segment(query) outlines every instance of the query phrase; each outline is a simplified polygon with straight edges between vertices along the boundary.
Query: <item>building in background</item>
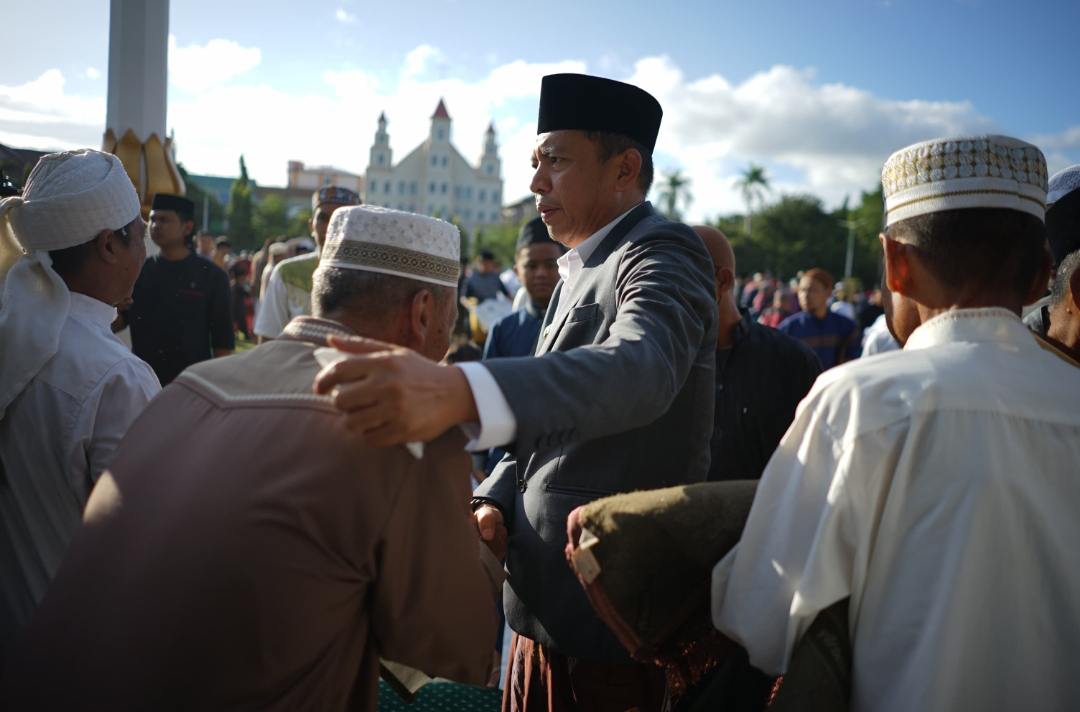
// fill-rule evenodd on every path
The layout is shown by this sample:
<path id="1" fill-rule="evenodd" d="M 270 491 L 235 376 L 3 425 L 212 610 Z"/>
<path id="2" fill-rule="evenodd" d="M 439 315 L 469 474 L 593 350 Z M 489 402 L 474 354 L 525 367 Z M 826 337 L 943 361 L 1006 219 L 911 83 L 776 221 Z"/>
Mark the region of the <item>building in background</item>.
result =
<path id="1" fill-rule="evenodd" d="M 539 214 L 536 208 L 536 201 L 534 196 L 531 195 L 502 207 L 502 222 L 511 224 L 520 225 L 539 216 Z"/>
<path id="2" fill-rule="evenodd" d="M 374 142 L 370 150 L 369 163 L 364 179 L 365 187 L 363 194 L 365 203 L 456 220 L 470 233 L 480 226 L 498 223 L 501 219 L 502 179 L 494 126 L 488 125 L 478 166 L 471 165 L 451 143 L 451 118 L 441 98 L 432 117 L 429 137 L 397 163 L 393 163 L 385 114 L 380 114 Z"/>
<path id="3" fill-rule="evenodd" d="M 307 167 L 302 161 L 290 160 L 287 168 L 288 174 L 287 187 L 291 189 L 305 189 L 309 194 L 324 187 L 333 185 L 349 189 L 361 195 L 364 191 L 364 177 L 347 171 L 330 166 L 317 166 Z"/>

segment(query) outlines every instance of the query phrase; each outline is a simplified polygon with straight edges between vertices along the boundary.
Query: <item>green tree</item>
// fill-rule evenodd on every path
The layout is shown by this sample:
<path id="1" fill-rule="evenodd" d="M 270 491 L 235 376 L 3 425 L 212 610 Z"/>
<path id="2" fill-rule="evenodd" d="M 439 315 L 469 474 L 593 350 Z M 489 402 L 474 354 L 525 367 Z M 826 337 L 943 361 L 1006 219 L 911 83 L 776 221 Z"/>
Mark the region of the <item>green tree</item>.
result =
<path id="1" fill-rule="evenodd" d="M 664 207 L 664 212 L 670 220 L 679 221 L 683 218 L 681 208 L 688 208 L 694 198 L 689 191 L 690 179 L 683 175 L 679 169 L 663 174 L 662 182 L 659 186 L 658 200 Z"/>
<path id="2" fill-rule="evenodd" d="M 290 222 L 287 213 L 287 206 L 284 200 L 278 195 L 269 195 L 262 199 L 254 209 L 253 224 L 253 232 L 256 240 L 260 245 L 266 238 L 270 238 L 289 233 Z"/>
<path id="3" fill-rule="evenodd" d="M 252 186 L 247 171 L 244 156 L 240 155 L 240 177 L 231 185 L 229 203 L 227 208 L 228 236 L 235 249 L 256 248 L 253 220 Z"/>
<path id="4" fill-rule="evenodd" d="M 483 250 L 490 250 L 505 267 L 513 264 L 517 238 L 520 231 L 520 225 L 512 223 L 499 223 L 487 226 L 482 230 L 477 230 L 473 244 L 473 253 L 471 257 L 475 258 Z"/>
<path id="5" fill-rule="evenodd" d="M 284 233 L 290 237 L 308 236 L 311 232 L 311 225 L 312 212 L 310 208 L 303 208 L 289 219 Z"/>
<path id="6" fill-rule="evenodd" d="M 745 217 L 746 225 L 747 236 L 752 238 L 753 228 L 752 222 L 755 204 L 760 208 L 762 207 L 765 193 L 769 191 L 771 187 L 764 167 L 751 162 L 746 170 L 741 173 L 737 183 L 747 207 L 747 212 Z"/>

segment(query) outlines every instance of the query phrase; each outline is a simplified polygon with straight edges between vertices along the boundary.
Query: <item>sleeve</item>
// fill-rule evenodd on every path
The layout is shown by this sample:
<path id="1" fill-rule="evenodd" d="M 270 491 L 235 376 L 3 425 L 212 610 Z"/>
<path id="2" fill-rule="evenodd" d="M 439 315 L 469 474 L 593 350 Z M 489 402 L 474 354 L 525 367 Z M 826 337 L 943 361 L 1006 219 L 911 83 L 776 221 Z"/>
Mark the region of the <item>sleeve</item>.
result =
<path id="1" fill-rule="evenodd" d="M 550 352 L 537 357 L 495 359 L 485 363 L 513 411 L 518 426 L 513 446 L 517 455 L 551 446 L 596 438 L 645 426 L 667 411 L 684 384 L 704 344 L 715 341 L 716 309 L 711 262 L 700 241 L 665 229 L 627 247 L 615 270 L 616 313 L 605 341 L 560 352 Z M 710 354 L 707 367 L 715 365 Z M 625 387 L 631 378 L 635 387 Z"/>
<path id="2" fill-rule="evenodd" d="M 711 610 L 715 627 L 745 647 L 754 666 L 771 675 L 784 673 L 795 645 L 819 612 L 852 594 L 854 581 L 863 579 L 868 564 L 869 534 L 875 527 L 877 492 L 888 481 L 886 469 L 896 462 L 892 444 L 902 440 L 886 428 L 845 445 L 829 427 L 820 401 L 805 402 L 764 472 L 740 543 L 714 569 L 712 577 Z M 856 614 L 858 601 L 852 600 L 852 612 Z"/>
<path id="3" fill-rule="evenodd" d="M 96 482 L 101 473 L 109 467 L 115 451 L 130 426 L 150 401 L 161 389 L 158 379 L 150 367 L 140 360 L 127 358 L 117 363 L 104 378 L 96 401 L 87 403 L 82 414 L 87 420 L 87 430 L 90 434 L 87 450 L 91 481 Z"/>
<path id="4" fill-rule="evenodd" d="M 211 271 L 212 287 L 208 318 L 211 344 L 214 349 L 227 349 L 231 350 L 235 348 L 235 338 L 234 327 L 230 305 L 230 290 L 228 277 L 222 269 L 212 266 Z"/>
<path id="5" fill-rule="evenodd" d="M 447 465 L 403 474 L 403 486 L 391 511 L 378 554 L 379 570 L 372 594 L 371 623 L 379 645 L 380 656 L 420 670 L 429 675 L 472 684 L 484 684 L 492 662 L 497 623 L 494 572 L 483 563 L 479 540 L 468 510 L 467 460 L 459 453 Z M 461 463 L 461 471 L 454 471 L 455 463 Z"/>
<path id="6" fill-rule="evenodd" d="M 469 423 L 461 425 L 469 440 L 464 449 L 471 451 L 483 450 L 506 445 L 515 439 L 517 428 L 517 421 L 515 415 L 502 390 L 485 366 L 476 362 L 464 362 L 456 365 L 465 375 L 474 399 L 480 419 L 480 423 Z"/>
<path id="7" fill-rule="evenodd" d="M 487 336 L 484 346 L 482 358 L 484 360 L 501 357 L 504 355 L 500 346 L 503 322 L 501 320 L 493 325 Z"/>
<path id="8" fill-rule="evenodd" d="M 254 327 L 254 334 L 268 338 L 277 338 L 289 320 L 286 287 L 280 273 L 280 262 L 272 271 L 265 290 L 260 301 Z"/>

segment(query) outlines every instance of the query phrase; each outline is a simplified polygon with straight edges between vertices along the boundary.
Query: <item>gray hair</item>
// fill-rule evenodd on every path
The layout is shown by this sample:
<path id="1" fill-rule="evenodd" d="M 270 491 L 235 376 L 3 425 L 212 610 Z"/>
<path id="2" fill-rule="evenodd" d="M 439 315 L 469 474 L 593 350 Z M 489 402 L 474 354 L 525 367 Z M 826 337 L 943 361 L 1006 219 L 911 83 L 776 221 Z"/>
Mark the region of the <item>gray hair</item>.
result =
<path id="1" fill-rule="evenodd" d="M 1073 275 L 1080 267 L 1080 250 L 1077 250 L 1065 256 L 1058 268 L 1051 289 L 1051 303 L 1056 306 L 1062 303 L 1070 290 L 1070 285 Z"/>
<path id="2" fill-rule="evenodd" d="M 379 319 L 411 298 L 421 290 L 429 290 L 440 303 L 445 299 L 453 300 L 456 294 L 455 288 L 397 276 L 368 271 L 324 266 L 317 269 L 314 275 L 312 294 L 312 308 L 315 316 L 322 316 L 340 309 L 346 309 L 359 318 L 366 319 Z"/>

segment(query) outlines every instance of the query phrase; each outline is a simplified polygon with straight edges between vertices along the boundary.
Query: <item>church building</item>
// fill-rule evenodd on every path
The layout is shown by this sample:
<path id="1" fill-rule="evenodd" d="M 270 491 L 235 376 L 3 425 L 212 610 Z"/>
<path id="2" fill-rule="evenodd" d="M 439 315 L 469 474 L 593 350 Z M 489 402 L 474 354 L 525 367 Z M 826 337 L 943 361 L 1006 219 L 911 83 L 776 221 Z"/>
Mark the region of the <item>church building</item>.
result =
<path id="1" fill-rule="evenodd" d="M 429 137 L 397 164 L 393 163 L 385 113 L 380 115 L 365 177 L 364 203 L 435 216 L 448 220 L 456 217 L 469 232 L 479 226 L 496 223 L 500 220 L 502 192 L 501 168 L 493 124 L 487 128 L 478 167 L 471 165 L 451 143 L 451 118 L 441 98 L 431 118 Z"/>

